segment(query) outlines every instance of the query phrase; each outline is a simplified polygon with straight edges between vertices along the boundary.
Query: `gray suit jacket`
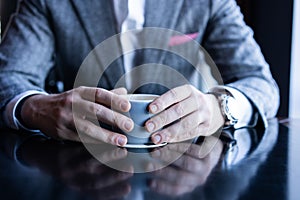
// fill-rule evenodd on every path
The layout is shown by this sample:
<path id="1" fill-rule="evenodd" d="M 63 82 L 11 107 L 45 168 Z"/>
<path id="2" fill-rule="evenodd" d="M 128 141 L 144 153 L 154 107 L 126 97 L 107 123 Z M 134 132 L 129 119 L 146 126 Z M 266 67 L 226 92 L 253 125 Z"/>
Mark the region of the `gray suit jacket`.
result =
<path id="1" fill-rule="evenodd" d="M 55 67 L 60 79 L 64 82 L 65 90 L 73 88 L 75 78 L 79 67 L 85 58 L 94 47 L 106 39 L 117 33 L 111 0 L 23 0 L 20 4 L 17 14 L 13 16 L 10 26 L 1 44 L 0 53 L 0 108 L 2 113 L 6 104 L 16 95 L 28 90 L 43 90 L 45 86 L 45 80 L 50 70 Z M 228 86 L 236 88 L 246 95 L 257 110 L 263 119 L 272 117 L 276 114 L 279 103 L 278 89 L 271 75 L 269 68 L 262 55 L 258 46 L 254 40 L 252 31 L 245 24 L 235 0 L 164 0 L 156 1 L 146 0 L 145 21 L 145 27 L 155 27 L 166 28 L 185 33 L 197 33 L 197 40 L 206 50 L 215 62 L 222 76 L 224 83 Z M 187 79 L 192 77 L 191 68 L 184 62 L 166 53 L 162 54 L 150 49 L 140 53 L 140 57 L 135 64 L 139 65 L 145 63 L 157 62 L 171 66 L 183 73 Z M 111 89 L 124 72 L 122 60 L 117 59 L 106 71 L 99 83 L 100 87 Z M 159 87 L 150 87 L 146 89 L 142 87 L 139 92 L 162 93 L 164 89 Z M 0 121 L 3 127 L 2 118 Z"/>

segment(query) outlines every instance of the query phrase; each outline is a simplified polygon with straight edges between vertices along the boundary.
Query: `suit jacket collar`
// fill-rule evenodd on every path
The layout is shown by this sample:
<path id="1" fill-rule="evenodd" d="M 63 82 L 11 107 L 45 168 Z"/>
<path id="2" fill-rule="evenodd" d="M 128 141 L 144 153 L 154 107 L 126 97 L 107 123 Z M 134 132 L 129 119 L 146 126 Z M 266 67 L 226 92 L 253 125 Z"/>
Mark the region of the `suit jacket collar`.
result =
<path id="1" fill-rule="evenodd" d="M 117 33 L 117 29 L 115 25 L 115 19 L 113 6 L 113 2 L 110 0 L 88 0 L 84 1 L 80 0 L 71 0 L 75 11 L 87 35 L 88 40 L 92 48 L 94 47 L 106 39 L 116 34 Z M 180 13 L 182 5 L 185 0 L 177 0 L 173 2 L 168 1 L 164 0 L 163 1 L 145 0 L 145 27 L 158 27 L 165 28 L 174 29 Z M 123 62 L 120 59 L 115 63 L 114 74 L 104 75 L 105 81 L 105 86 L 109 88 L 113 88 L 115 84 L 124 72 Z M 165 56 L 164 52 L 157 60 L 158 63 L 161 63 Z M 102 66 L 100 57 L 98 61 L 101 67 Z M 172 10 L 167 8 L 172 7 Z"/>
<path id="2" fill-rule="evenodd" d="M 73 5 L 81 23 L 85 30 L 92 46 L 99 44 L 103 40 L 117 33 L 117 30 L 115 24 L 115 19 L 113 5 L 112 1 L 108 0 L 88 0 L 84 1 L 80 0 L 72 0 Z M 182 5 L 185 0 L 178 0 L 171 2 L 166 0 L 160 1 L 149 0 L 145 0 L 145 27 L 158 27 L 165 28 L 174 29 L 180 13 Z M 171 7 L 173 9 L 167 9 Z"/>

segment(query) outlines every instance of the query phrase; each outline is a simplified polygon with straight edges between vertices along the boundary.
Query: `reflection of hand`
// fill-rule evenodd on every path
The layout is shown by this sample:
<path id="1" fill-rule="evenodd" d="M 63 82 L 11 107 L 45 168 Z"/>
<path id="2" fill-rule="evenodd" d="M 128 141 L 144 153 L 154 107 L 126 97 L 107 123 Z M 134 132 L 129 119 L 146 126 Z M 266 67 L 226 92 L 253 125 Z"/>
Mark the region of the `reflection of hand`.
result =
<path id="1" fill-rule="evenodd" d="M 94 197 L 106 199 L 115 198 L 120 198 L 128 194 L 131 189 L 130 185 L 127 181 L 134 173 L 127 173 L 115 170 L 108 167 L 104 165 L 97 160 L 89 156 L 76 164 L 74 161 L 84 158 L 84 155 L 80 155 L 80 150 L 82 153 L 82 147 L 74 154 L 74 150 L 68 152 L 69 155 L 74 155 L 66 160 L 65 155 L 61 154 L 60 159 L 61 163 L 64 163 L 62 168 L 60 168 L 64 170 L 61 173 L 61 179 L 70 187 L 85 194 L 88 194 Z M 117 148 L 113 151 L 109 152 L 107 156 L 105 151 L 102 156 L 111 160 L 106 160 L 107 163 L 126 157 L 127 153 L 126 149 Z M 126 170 L 130 172 L 130 169 Z"/>
<path id="2" fill-rule="evenodd" d="M 35 128 L 40 130 L 47 135 L 56 138 L 79 141 L 80 139 L 75 129 L 82 133 L 86 142 L 96 142 L 103 141 L 111 144 L 123 146 L 127 143 L 127 138 L 123 135 L 112 132 L 94 124 L 91 120 L 97 118 L 96 120 L 111 125 L 113 125 L 125 131 L 129 131 L 133 129 L 133 124 L 132 120 L 121 114 L 110 109 L 112 106 L 116 111 L 127 112 L 130 108 L 130 104 L 128 100 L 122 98 L 117 94 L 126 94 L 127 91 L 123 88 L 120 88 L 113 91 L 109 91 L 100 88 L 80 87 L 60 94 L 48 95 L 35 95 L 26 99 L 23 105 L 21 113 L 22 118 L 25 124 L 29 127 Z M 76 109 L 76 113 L 74 113 L 74 106 Z M 76 121 L 76 127 L 75 127 L 74 120 Z"/>
<path id="3" fill-rule="evenodd" d="M 131 188 L 130 184 L 127 181 L 134 173 L 127 173 L 114 170 L 104 165 L 90 155 L 82 145 L 78 144 L 59 144 L 46 141 L 44 142 L 35 142 L 24 144 L 20 150 L 22 161 L 31 166 L 39 168 L 42 172 L 47 173 L 64 183 L 69 187 L 79 192 L 99 198 L 105 196 L 105 199 L 118 198 L 125 196 L 130 192 Z M 114 150 L 100 153 L 102 158 L 107 163 L 122 159 L 128 155 L 126 149 L 116 148 Z M 127 171 L 134 171 L 131 169 L 129 165 Z M 45 155 L 47 155 L 47 159 L 45 159 Z"/>
<path id="4" fill-rule="evenodd" d="M 207 178 L 211 172 L 218 162 L 223 148 L 223 145 L 221 141 L 211 136 L 212 137 L 207 138 L 208 142 L 200 145 L 196 144 L 181 143 L 175 144 L 170 144 L 164 148 L 160 151 L 158 150 L 154 151 L 152 155 L 155 157 L 165 161 L 166 162 L 177 156 L 178 158 L 183 152 L 184 154 L 171 165 L 167 167 L 157 171 L 153 172 L 154 178 L 150 180 L 149 187 L 154 191 L 161 194 L 173 196 L 177 196 L 182 195 L 186 193 L 192 192 L 196 187 L 202 185 L 206 182 Z"/>
<path id="5" fill-rule="evenodd" d="M 172 89 L 155 100 L 150 104 L 149 109 L 153 114 L 160 113 L 146 122 L 146 129 L 151 133 L 155 132 L 152 136 L 153 142 L 157 144 L 164 142 L 177 142 L 191 139 L 200 135 L 207 136 L 216 132 L 224 123 L 224 119 L 221 112 L 218 101 L 214 95 L 208 94 L 204 94 L 194 87 L 190 85 L 185 85 Z M 171 126 L 164 127 L 168 125 Z"/>

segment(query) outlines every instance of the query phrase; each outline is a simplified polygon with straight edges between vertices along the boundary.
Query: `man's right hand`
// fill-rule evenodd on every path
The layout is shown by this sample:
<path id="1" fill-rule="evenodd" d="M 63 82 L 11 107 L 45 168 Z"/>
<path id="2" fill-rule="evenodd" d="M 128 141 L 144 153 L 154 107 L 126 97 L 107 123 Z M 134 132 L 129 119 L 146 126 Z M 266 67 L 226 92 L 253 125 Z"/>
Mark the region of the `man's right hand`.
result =
<path id="1" fill-rule="evenodd" d="M 28 127 L 41 130 L 45 134 L 54 138 L 66 140 L 81 141 L 83 138 L 85 142 L 97 142 L 101 141 L 115 145 L 124 146 L 127 142 L 126 136 L 100 127 L 98 123 L 93 123 L 97 117 L 97 121 L 116 127 L 126 132 L 130 132 L 133 128 L 134 124 L 131 119 L 119 113 L 120 112 L 128 112 L 131 106 L 128 100 L 127 100 L 119 95 L 127 93 L 126 89 L 120 88 L 110 91 L 100 88 L 80 87 L 60 94 L 44 95 L 33 95 L 26 99 L 22 107 L 21 116 L 23 123 Z"/>

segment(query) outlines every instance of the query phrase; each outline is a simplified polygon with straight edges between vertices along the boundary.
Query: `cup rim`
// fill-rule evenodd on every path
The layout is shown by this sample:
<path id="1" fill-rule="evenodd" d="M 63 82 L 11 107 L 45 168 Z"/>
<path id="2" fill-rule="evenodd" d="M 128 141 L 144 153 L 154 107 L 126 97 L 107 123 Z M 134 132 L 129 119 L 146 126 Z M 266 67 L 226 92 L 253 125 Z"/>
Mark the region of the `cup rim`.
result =
<path id="1" fill-rule="evenodd" d="M 158 97 L 159 97 L 159 95 L 153 94 L 128 94 L 124 95 L 121 95 L 131 102 L 152 102 L 154 100 Z M 142 97 L 146 97 L 146 99 L 132 99 L 131 97 L 137 98 Z M 148 98 L 150 99 L 147 99 Z"/>

